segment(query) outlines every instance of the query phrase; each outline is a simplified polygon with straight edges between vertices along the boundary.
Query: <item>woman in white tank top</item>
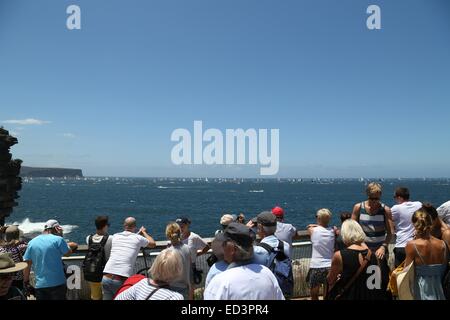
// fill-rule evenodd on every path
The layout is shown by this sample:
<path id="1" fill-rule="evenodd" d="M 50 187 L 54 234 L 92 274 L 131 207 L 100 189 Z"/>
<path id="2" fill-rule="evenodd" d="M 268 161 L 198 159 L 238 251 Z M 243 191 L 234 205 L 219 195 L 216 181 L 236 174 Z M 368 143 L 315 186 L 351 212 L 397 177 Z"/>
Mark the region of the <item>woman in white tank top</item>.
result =
<path id="1" fill-rule="evenodd" d="M 332 213 L 327 209 L 319 209 L 316 215 L 317 224 L 308 225 L 308 232 L 310 236 L 312 244 L 312 257 L 310 263 L 310 268 L 306 280 L 308 282 L 311 292 L 311 300 L 318 300 L 320 287 L 323 284 L 325 293 L 327 289 L 327 276 L 331 265 L 331 261 L 334 253 L 335 239 L 335 229 L 328 226 Z"/>

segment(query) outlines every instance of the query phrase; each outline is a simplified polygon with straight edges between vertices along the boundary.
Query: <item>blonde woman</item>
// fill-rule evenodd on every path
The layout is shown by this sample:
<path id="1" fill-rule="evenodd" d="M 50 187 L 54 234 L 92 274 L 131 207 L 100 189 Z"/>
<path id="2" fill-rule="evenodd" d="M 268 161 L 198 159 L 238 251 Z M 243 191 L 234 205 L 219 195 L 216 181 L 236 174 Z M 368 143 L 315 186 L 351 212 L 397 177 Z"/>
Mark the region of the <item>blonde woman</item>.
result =
<path id="1" fill-rule="evenodd" d="M 382 275 L 382 287 L 386 291 L 389 280 L 389 276 L 390 270 L 387 262 L 388 260 L 388 247 L 391 241 L 394 230 L 391 209 L 380 201 L 382 193 L 382 187 L 379 183 L 371 182 L 366 187 L 367 200 L 357 204 L 354 206 L 352 214 L 352 219 L 358 222 L 361 226 L 366 236 L 365 243 L 378 260 Z"/>
<path id="2" fill-rule="evenodd" d="M 366 236 L 360 225 L 351 218 L 343 222 L 341 230 L 341 235 L 346 248 L 334 253 L 332 260 L 331 268 L 327 278 L 329 286 L 328 299 L 353 300 L 383 300 L 387 299 L 386 290 L 381 287 L 381 276 L 378 264 L 377 259 L 364 242 Z"/>
<path id="3" fill-rule="evenodd" d="M 431 216 L 424 209 L 420 209 L 413 214 L 412 220 L 415 230 L 415 239 L 408 242 L 405 248 L 406 256 L 405 265 L 409 265 L 413 261 L 415 265 L 415 281 L 414 296 L 416 300 L 445 300 L 442 284 L 444 273 L 447 267 L 448 255 L 445 242 L 436 238 L 431 235 L 433 225 Z"/>
<path id="4" fill-rule="evenodd" d="M 166 230 L 166 238 L 170 241 L 169 248 L 171 250 L 177 251 L 181 255 L 182 261 L 182 276 L 178 279 L 174 280 L 171 284 L 172 288 L 183 295 L 184 299 L 193 299 L 193 282 L 192 278 L 191 257 L 190 251 L 188 245 L 182 243 L 181 236 L 182 238 L 182 234 L 180 226 L 176 222 L 172 222 L 167 225 Z"/>
<path id="5" fill-rule="evenodd" d="M 358 222 L 361 226 L 366 235 L 365 244 L 371 249 L 378 259 L 385 260 L 385 257 L 388 253 L 388 246 L 391 240 L 394 229 L 391 212 L 390 208 L 381 202 L 382 188 L 380 184 L 372 182 L 367 185 L 366 192 L 368 199 L 360 203 L 355 204 L 352 214 L 352 219 Z"/>
<path id="6" fill-rule="evenodd" d="M 153 263 L 149 271 L 151 278 L 145 278 L 130 288 L 120 293 L 114 300 L 183 300 L 183 295 L 175 291 L 171 290 L 169 284 L 181 277 L 183 270 L 181 255 L 177 251 L 166 249 L 159 254 Z"/>
<path id="7" fill-rule="evenodd" d="M 334 228 L 328 226 L 331 219 L 332 214 L 329 209 L 319 209 L 316 214 L 316 218 L 317 224 L 310 224 L 307 229 L 311 239 L 312 245 L 312 257 L 310 263 L 310 268 L 307 275 L 306 280 L 309 285 L 312 300 L 318 300 L 320 287 L 323 284 L 325 293 L 327 289 L 327 276 L 331 266 L 331 260 L 334 254 L 335 238 L 336 237 Z"/>

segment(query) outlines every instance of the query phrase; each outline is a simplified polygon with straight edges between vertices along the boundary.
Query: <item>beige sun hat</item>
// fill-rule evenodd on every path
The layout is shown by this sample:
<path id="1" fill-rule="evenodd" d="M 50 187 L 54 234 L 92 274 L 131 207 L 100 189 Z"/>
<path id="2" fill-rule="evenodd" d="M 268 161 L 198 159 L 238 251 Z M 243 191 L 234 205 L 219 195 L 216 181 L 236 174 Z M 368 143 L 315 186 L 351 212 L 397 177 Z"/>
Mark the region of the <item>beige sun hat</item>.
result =
<path id="1" fill-rule="evenodd" d="M 27 262 L 22 262 L 16 263 L 14 262 L 10 253 L 1 253 L 0 256 L 0 274 L 6 274 L 13 273 L 24 270 L 27 266 Z"/>

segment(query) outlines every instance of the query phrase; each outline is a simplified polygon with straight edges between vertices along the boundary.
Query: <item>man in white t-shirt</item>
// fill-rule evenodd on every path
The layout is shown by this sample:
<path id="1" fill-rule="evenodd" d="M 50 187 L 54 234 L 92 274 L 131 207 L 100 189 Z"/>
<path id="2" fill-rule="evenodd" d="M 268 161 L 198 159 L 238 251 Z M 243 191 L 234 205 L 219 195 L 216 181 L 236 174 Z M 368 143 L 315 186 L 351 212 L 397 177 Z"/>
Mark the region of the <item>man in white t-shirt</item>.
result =
<path id="1" fill-rule="evenodd" d="M 188 246 L 191 254 L 192 272 L 193 279 L 192 279 L 195 284 L 200 284 L 202 281 L 202 271 L 196 268 L 196 260 L 197 256 L 207 253 L 210 248 L 206 241 L 202 239 L 199 235 L 195 233 L 190 231 L 190 226 L 191 222 L 189 218 L 185 217 L 177 218 L 175 222 L 180 225 L 182 236 L 182 242 Z"/>
<path id="2" fill-rule="evenodd" d="M 422 207 L 422 203 L 417 201 L 413 202 L 409 200 L 410 196 L 409 190 L 404 187 L 400 187 L 395 190 L 394 198 L 397 203 L 391 209 L 395 230 L 396 238 L 396 242 L 394 250 L 395 260 L 395 267 L 399 266 L 406 258 L 405 250 L 406 244 L 414 238 L 415 230 L 411 220 L 414 213 Z"/>
<path id="3" fill-rule="evenodd" d="M 217 239 L 223 242 L 224 254 L 224 259 L 229 265 L 226 271 L 216 275 L 210 282 L 205 290 L 204 295 L 204 300 L 285 300 L 284 296 L 273 273 L 267 267 L 252 262 L 253 254 L 253 237 L 250 229 L 244 225 L 239 223 L 233 222 L 227 227 L 223 233 L 217 235 Z"/>
<path id="4" fill-rule="evenodd" d="M 153 238 L 147 233 L 145 228 L 142 226 L 136 235 L 136 219 L 132 217 L 127 217 L 124 222 L 124 232 L 114 234 L 112 242 L 112 246 L 110 256 L 104 270 L 104 275 L 102 281 L 103 300 L 112 300 L 115 294 L 125 280 L 133 274 L 136 260 L 140 250 L 142 247 L 154 248 L 156 244 Z"/>
<path id="5" fill-rule="evenodd" d="M 437 210 L 439 216 L 443 222 L 450 226 L 450 201 L 446 201 L 448 202 L 443 203 Z"/>

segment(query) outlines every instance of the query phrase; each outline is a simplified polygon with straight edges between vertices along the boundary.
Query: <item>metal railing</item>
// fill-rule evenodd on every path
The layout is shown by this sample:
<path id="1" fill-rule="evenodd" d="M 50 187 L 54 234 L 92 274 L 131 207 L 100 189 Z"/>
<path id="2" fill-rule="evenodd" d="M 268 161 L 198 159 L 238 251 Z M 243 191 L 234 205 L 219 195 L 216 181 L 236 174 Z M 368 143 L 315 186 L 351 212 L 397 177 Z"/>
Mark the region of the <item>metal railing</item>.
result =
<path id="1" fill-rule="evenodd" d="M 294 282 L 294 297 L 304 297 L 309 295 L 309 290 L 305 280 L 308 271 L 311 254 L 311 242 L 307 241 L 293 243 L 292 258 L 293 262 Z M 88 282 L 84 278 L 81 267 L 85 255 L 81 255 L 78 251 L 78 255 L 62 258 L 67 267 L 74 266 L 78 266 L 78 268 L 70 268 L 74 270 L 78 270 L 78 274 L 73 274 L 74 276 L 68 279 L 68 299 L 79 300 L 77 299 L 86 300 L 90 299 L 90 290 Z M 205 279 L 209 269 L 207 259 L 213 251 L 209 250 L 206 254 L 197 257 L 196 264 L 198 269 L 203 271 L 202 283 L 195 286 L 195 299 L 202 299 Z M 158 245 L 157 248 L 150 250 L 143 250 L 146 255 L 147 265 L 149 268 L 156 257 L 166 246 Z M 145 265 L 143 253 L 139 253 L 136 262 L 134 272 L 144 269 Z M 79 289 L 76 288 L 77 284 L 75 279 L 81 279 L 79 285 Z"/>
<path id="2" fill-rule="evenodd" d="M 312 246 L 309 237 L 305 231 L 299 231 L 296 237 L 298 240 L 293 243 L 292 258 L 294 281 L 294 291 L 293 298 L 299 298 L 308 297 L 310 294 L 306 278 L 309 268 L 310 261 L 312 253 Z M 76 279 L 78 276 L 81 280 L 80 289 L 72 288 L 69 278 L 68 291 L 68 299 L 78 300 L 79 299 L 86 300 L 90 299 L 90 290 L 88 282 L 84 280 L 83 272 L 72 278 Z M 207 260 L 212 251 L 210 250 L 205 254 L 197 257 L 196 264 L 198 269 L 203 270 L 203 279 L 201 284 L 195 286 L 195 299 L 203 299 L 204 284 L 209 268 Z M 87 246 L 80 246 L 76 255 L 63 258 L 64 263 L 68 266 L 74 265 L 80 267 L 77 269 L 81 270 L 81 266 L 84 259 L 84 255 L 87 251 Z M 158 254 L 167 247 L 167 241 L 157 241 L 157 247 L 154 249 L 147 249 L 143 251 L 146 255 L 147 263 L 149 268 Z M 139 253 L 136 262 L 134 271 L 136 272 L 145 268 L 145 263 L 143 253 Z M 389 255 L 388 264 L 392 269 L 393 263 L 393 245 L 389 245 Z M 213 238 L 205 239 L 209 244 Z"/>

